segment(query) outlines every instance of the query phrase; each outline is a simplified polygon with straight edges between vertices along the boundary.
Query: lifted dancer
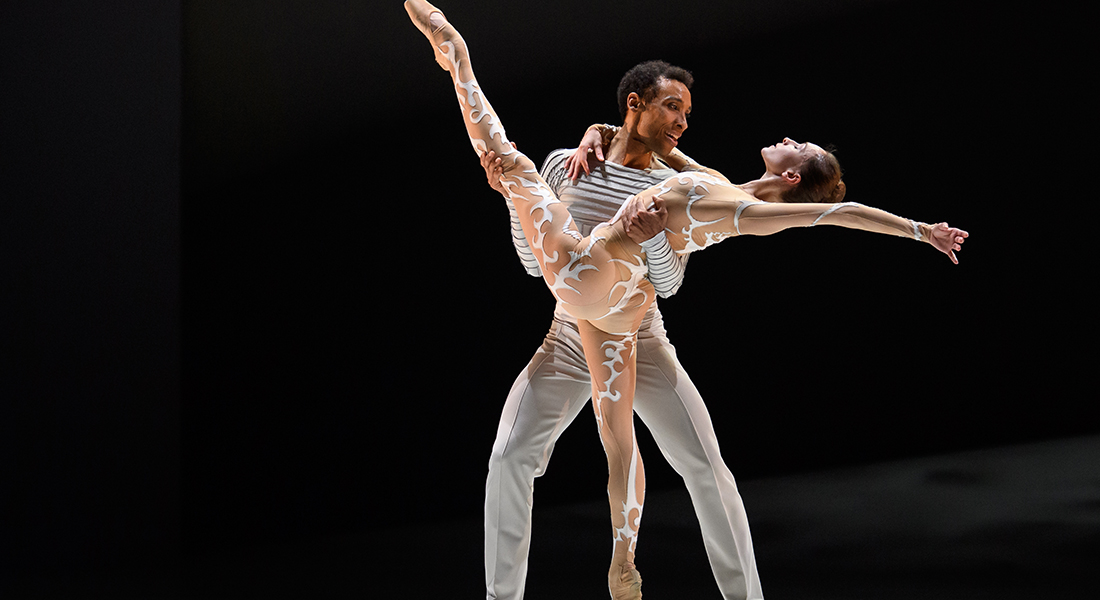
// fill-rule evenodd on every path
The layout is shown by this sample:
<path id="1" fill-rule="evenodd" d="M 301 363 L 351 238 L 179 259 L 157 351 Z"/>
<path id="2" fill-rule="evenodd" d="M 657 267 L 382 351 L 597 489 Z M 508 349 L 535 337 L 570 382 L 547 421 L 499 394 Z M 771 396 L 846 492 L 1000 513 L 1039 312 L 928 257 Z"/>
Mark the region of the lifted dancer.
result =
<path id="1" fill-rule="evenodd" d="M 633 434 L 632 407 L 635 376 L 635 342 L 639 325 L 653 299 L 653 287 L 646 278 L 646 258 L 641 246 L 627 236 L 621 219 L 597 227 L 589 236 L 581 236 L 567 210 L 538 175 L 531 161 L 512 148 L 497 117 L 484 98 L 472 72 L 464 41 L 435 8 L 420 0 L 409 0 L 405 5 L 415 23 L 432 42 L 438 63 L 451 72 L 472 144 L 479 155 L 491 149 L 502 156 L 503 184 L 513 203 L 546 282 L 564 309 L 576 318 L 593 382 L 593 407 L 608 460 L 610 499 L 615 537 L 609 584 L 614 597 L 640 597 L 640 578 L 632 565 L 644 490 L 644 473 Z M 943 224 L 933 227 L 856 204 L 771 204 L 760 199 L 783 194 L 800 185 L 803 166 L 824 161 L 827 154 L 814 145 L 789 143 L 774 146 L 765 153 L 766 177 L 738 188 L 711 175 L 692 173 L 678 175 L 638 195 L 644 207 L 663 196 L 668 208 L 668 241 L 674 250 L 686 254 L 735 235 L 766 235 L 792 227 L 832 224 L 929 241 L 952 257 L 967 234 Z M 809 196 L 821 199 L 843 188 L 838 179 L 813 188 Z"/>

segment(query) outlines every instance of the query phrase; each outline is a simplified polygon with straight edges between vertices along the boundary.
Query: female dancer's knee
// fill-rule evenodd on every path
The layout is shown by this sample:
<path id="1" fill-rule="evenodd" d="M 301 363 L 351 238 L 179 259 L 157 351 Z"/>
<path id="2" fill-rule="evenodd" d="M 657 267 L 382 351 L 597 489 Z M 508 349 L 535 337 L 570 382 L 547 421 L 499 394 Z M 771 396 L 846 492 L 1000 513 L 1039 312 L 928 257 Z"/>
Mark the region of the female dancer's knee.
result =
<path id="1" fill-rule="evenodd" d="M 533 180 L 537 174 L 537 168 L 533 161 L 524 154 L 516 150 L 512 150 L 510 153 L 503 156 L 501 161 L 503 174 L 505 176 L 529 178 Z M 523 177 L 526 173 L 530 177 Z"/>

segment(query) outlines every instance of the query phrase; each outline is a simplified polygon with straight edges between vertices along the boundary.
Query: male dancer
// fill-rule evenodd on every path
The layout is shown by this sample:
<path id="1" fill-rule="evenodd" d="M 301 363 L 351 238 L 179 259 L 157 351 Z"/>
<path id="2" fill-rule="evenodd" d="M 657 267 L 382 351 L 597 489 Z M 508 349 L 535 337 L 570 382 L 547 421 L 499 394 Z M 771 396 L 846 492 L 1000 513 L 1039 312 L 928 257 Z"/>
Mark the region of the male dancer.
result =
<path id="1" fill-rule="evenodd" d="M 534 478 L 544 473 L 555 442 L 587 403 L 592 387 L 575 320 L 558 305 L 547 337 L 515 382 L 505 402 L 489 464 L 485 510 L 485 546 L 487 599 L 522 599 L 530 544 Z M 746 514 L 732 475 L 722 460 L 708 412 L 699 393 L 680 364 L 664 330 L 662 316 L 654 302 L 639 329 L 637 343 L 637 378 L 634 408 L 673 468 L 683 477 L 700 522 L 705 547 L 720 591 L 726 599 L 762 599 Z M 626 199 L 675 174 L 655 157 L 670 155 L 687 126 L 686 119 L 691 107 L 691 73 L 657 60 L 635 66 L 621 80 L 618 96 L 624 125 L 611 142 L 604 164 L 572 182 L 566 166 L 572 150 L 558 150 L 548 156 L 540 173 L 567 206 L 582 234 L 587 236 L 595 225 L 611 219 Z M 664 234 L 660 210 L 635 212 L 628 235 L 646 249 L 651 283 L 662 298 L 674 294 L 682 281 L 686 259 L 674 255 Z M 513 240 L 529 275 L 541 275 L 509 203 L 513 216 Z M 503 194 L 494 153 L 481 157 L 491 185 Z"/>

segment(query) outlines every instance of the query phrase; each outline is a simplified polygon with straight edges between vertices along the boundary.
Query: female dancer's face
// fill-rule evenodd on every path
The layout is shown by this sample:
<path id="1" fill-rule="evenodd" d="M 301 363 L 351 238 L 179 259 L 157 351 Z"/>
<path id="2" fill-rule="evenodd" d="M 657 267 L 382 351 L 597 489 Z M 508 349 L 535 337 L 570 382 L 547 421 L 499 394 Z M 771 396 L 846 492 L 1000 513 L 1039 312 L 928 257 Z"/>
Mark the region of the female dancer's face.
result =
<path id="1" fill-rule="evenodd" d="M 640 113 L 637 130 L 637 134 L 649 150 L 661 156 L 667 156 L 678 144 L 678 140 L 687 128 L 687 118 L 691 110 L 691 93 L 682 82 L 662 78 L 659 82 L 657 92 L 653 99 L 644 104 L 644 108 Z"/>
<path id="2" fill-rule="evenodd" d="M 815 144 L 809 143 L 799 143 L 789 138 L 785 138 L 782 142 L 762 149 L 761 153 L 768 173 L 779 175 L 787 171 L 797 172 L 804 161 L 815 154 L 824 154 L 824 150 Z"/>

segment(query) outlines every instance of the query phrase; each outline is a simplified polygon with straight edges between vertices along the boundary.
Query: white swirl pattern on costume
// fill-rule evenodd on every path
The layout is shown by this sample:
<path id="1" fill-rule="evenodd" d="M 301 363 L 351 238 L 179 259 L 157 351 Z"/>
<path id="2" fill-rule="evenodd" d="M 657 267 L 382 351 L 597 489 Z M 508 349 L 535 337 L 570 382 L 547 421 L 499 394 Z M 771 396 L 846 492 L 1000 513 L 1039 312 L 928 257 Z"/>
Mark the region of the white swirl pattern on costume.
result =
<path id="1" fill-rule="evenodd" d="M 627 474 L 626 497 L 622 504 L 621 514 L 623 519 L 623 526 L 614 528 L 615 542 L 627 542 L 629 552 L 634 552 L 636 545 L 643 505 L 637 490 L 640 454 L 636 439 L 631 431 L 631 457 Z M 622 341 L 608 340 L 600 344 L 607 360 L 601 364 L 609 371 L 607 376 L 593 401 L 593 405 L 599 432 L 603 432 L 605 428 L 603 413 L 603 401 L 619 402 L 622 393 L 613 389 L 616 381 L 620 376 L 625 362 L 634 351 L 633 344 L 629 345 L 629 353 L 624 358 L 624 353 L 628 353 L 628 345 Z M 629 518 L 633 511 L 637 511 L 633 519 Z"/>
<path id="2" fill-rule="evenodd" d="M 458 77 L 460 62 L 454 44 L 448 40 L 439 45 L 442 54 L 452 65 L 451 72 L 455 74 L 454 78 L 458 100 L 461 104 L 469 107 L 470 111 L 467 117 L 472 123 L 478 123 L 487 116 L 490 124 L 489 137 L 491 138 L 499 134 L 502 141 L 507 142 L 504 130 L 500 123 L 498 118 L 485 98 L 475 78 L 464 82 Z M 487 151 L 487 146 L 484 141 L 470 136 L 471 144 L 480 157 Z"/>
<path id="3" fill-rule="evenodd" d="M 555 251 L 552 255 L 547 255 L 543 246 L 542 228 L 545 223 L 553 223 L 553 214 L 546 208 L 552 204 L 561 203 L 551 189 L 540 180 L 534 181 L 519 178 L 519 183 L 525 188 L 532 191 L 541 198 L 537 203 L 528 198 L 513 191 L 514 181 L 503 182 L 511 198 L 522 200 L 516 207 L 529 203 L 528 214 L 532 217 L 534 231 L 533 235 L 534 239 L 529 241 L 533 248 L 542 256 L 542 268 L 546 273 L 547 264 L 556 262 L 559 254 Z M 541 211 L 539 218 L 534 217 L 536 209 Z"/>
<path id="4" fill-rule="evenodd" d="M 711 225 L 722 221 L 725 217 L 711 221 L 701 221 L 696 219 L 692 213 L 692 205 L 709 193 L 706 183 L 718 183 L 717 179 L 704 173 L 692 172 L 675 177 L 675 183 L 686 184 L 692 186 L 685 192 L 687 196 L 686 214 L 689 220 L 689 224 L 683 228 L 680 234 L 685 235 L 686 247 L 679 253 L 690 253 L 707 247 L 734 235 L 732 232 L 704 232 L 704 242 L 700 244 L 696 242 L 693 235 L 696 228 Z M 661 194 L 671 190 L 672 180 L 670 179 L 662 184 Z"/>

